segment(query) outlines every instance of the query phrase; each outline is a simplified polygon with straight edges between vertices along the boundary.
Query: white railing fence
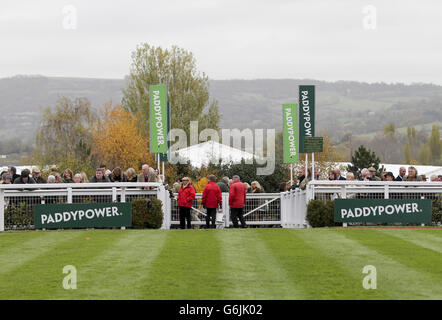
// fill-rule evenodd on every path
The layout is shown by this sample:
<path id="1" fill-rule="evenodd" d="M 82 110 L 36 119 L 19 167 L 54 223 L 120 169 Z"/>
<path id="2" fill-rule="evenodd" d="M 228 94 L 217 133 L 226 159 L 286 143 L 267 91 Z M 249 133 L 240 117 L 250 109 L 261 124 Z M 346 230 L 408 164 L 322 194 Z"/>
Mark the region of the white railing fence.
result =
<path id="1" fill-rule="evenodd" d="M 247 194 L 244 209 L 244 217 L 247 224 L 254 226 L 260 225 L 275 226 L 282 226 L 283 224 L 281 218 L 281 197 L 279 193 L 258 193 L 256 194 Z M 197 193 L 192 206 L 192 225 L 206 225 L 206 212 L 201 203 L 202 197 L 202 193 Z M 219 213 L 217 219 L 217 227 L 220 228 L 231 227 L 232 223 L 230 218 L 229 195 L 228 193 L 222 193 L 222 209 Z M 178 207 L 175 193 L 175 198 L 171 202 L 171 220 L 170 224 L 173 226 L 179 225 L 179 216 Z"/>
<path id="2" fill-rule="evenodd" d="M 129 202 L 137 198 L 157 198 L 163 202 L 163 220 L 162 229 L 168 229 L 179 225 L 179 216 L 176 195 L 172 199 L 169 192 L 162 184 L 156 183 L 87 183 L 83 184 L 26 184 L 0 185 L 0 231 L 9 230 L 34 229 L 33 217 L 33 207 L 37 204 L 104 202 Z M 284 201 L 294 201 L 290 196 L 283 199 L 279 193 L 262 193 L 260 194 L 247 194 L 244 210 L 245 219 L 248 225 L 255 226 L 260 225 L 289 227 L 295 225 L 288 221 L 294 221 L 288 211 L 283 213 L 281 208 Z M 230 227 L 231 223 L 228 193 L 223 193 L 223 206 L 217 218 L 218 228 Z M 197 194 L 192 210 L 193 216 L 192 225 L 205 225 L 205 211 L 201 203 L 202 194 Z M 285 206 L 290 209 L 294 206 Z"/>
<path id="3" fill-rule="evenodd" d="M 308 222 L 306 221 L 307 207 L 307 194 L 305 190 L 298 189 L 289 191 L 280 194 L 281 200 L 281 219 L 282 227 L 287 228 L 303 228 L 308 227 Z"/>
<path id="4" fill-rule="evenodd" d="M 439 197 L 442 192 L 442 183 L 438 182 L 396 182 L 374 181 L 333 181 L 317 180 L 309 182 L 306 189 L 307 193 L 307 202 L 313 199 L 332 200 L 339 198 L 343 199 L 350 198 L 381 199 L 403 199 L 407 198 L 414 199 L 435 199 Z"/>
<path id="5" fill-rule="evenodd" d="M 33 207 L 37 204 L 74 203 L 101 202 L 130 202 L 136 198 L 151 198 L 155 197 L 167 204 L 165 197 L 167 192 L 162 184 L 156 183 L 85 183 L 83 184 L 5 184 L 0 185 L 0 231 L 7 229 L 33 229 Z M 162 228 L 168 228 L 167 211 L 167 206 L 163 206 L 164 219 Z"/>
<path id="6" fill-rule="evenodd" d="M 280 193 L 269 193 L 247 194 L 244 210 L 244 216 L 247 224 L 251 226 L 274 226 L 286 228 L 304 228 L 309 226 L 306 220 L 308 202 L 313 199 L 319 199 L 325 201 L 339 198 L 392 199 L 415 198 L 435 199 L 439 198 L 442 192 L 442 183 L 418 182 L 376 182 L 354 181 L 319 181 L 310 181 L 305 191 L 298 189 Z M 167 189 L 159 183 L 88 183 L 86 184 L 52 184 L 0 185 L 0 231 L 19 229 L 33 229 L 33 207 L 37 204 L 103 202 L 129 202 L 137 198 L 157 198 L 163 202 L 163 220 L 162 229 L 167 229 L 179 226 L 179 215 L 176 197 L 176 193 L 172 199 Z M 199 226 L 206 224 L 205 217 L 206 213 L 202 206 L 201 201 L 202 194 L 197 194 L 192 207 L 192 224 Z M 228 193 L 223 193 L 223 202 L 222 209 L 217 216 L 217 228 L 231 227 L 230 210 L 228 203 L 229 198 Z"/>
<path id="7" fill-rule="evenodd" d="M 442 183 L 438 182 L 411 182 L 361 181 L 326 181 L 316 180 L 308 183 L 306 190 L 307 197 L 306 203 L 313 199 L 326 201 L 338 199 L 426 199 L 435 200 L 440 199 L 442 191 Z"/>

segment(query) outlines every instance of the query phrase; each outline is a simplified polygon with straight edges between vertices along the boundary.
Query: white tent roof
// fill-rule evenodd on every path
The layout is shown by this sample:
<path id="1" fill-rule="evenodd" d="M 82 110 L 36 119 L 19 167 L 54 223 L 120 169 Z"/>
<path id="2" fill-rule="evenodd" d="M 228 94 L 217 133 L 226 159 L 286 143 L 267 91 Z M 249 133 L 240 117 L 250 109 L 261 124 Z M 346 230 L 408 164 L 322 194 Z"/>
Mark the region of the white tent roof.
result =
<path id="1" fill-rule="evenodd" d="M 179 157 L 190 161 L 190 164 L 195 167 L 200 167 L 203 165 L 207 165 L 210 163 L 219 163 L 219 159 L 221 159 L 221 164 L 227 164 L 231 162 L 236 163 L 240 163 L 241 159 L 250 160 L 258 157 L 251 153 L 240 150 L 227 145 L 221 144 L 215 141 L 209 140 L 209 141 L 178 150 Z"/>

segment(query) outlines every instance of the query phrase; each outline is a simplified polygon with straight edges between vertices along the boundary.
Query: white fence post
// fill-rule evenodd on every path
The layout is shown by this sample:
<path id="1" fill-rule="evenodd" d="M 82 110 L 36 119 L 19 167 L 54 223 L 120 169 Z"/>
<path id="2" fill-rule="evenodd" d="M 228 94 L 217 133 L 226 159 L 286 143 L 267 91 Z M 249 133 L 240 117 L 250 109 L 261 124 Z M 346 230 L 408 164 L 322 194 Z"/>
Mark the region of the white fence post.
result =
<path id="1" fill-rule="evenodd" d="M 302 227 L 309 227 L 309 225 L 306 218 L 307 214 L 307 207 L 309 199 L 308 201 L 307 198 L 307 192 L 305 191 L 299 191 L 299 204 L 301 216 L 300 221 L 302 223 Z"/>
<path id="2" fill-rule="evenodd" d="M 222 209 L 223 207 L 223 212 L 225 219 L 225 228 L 228 228 L 230 224 L 230 216 L 229 197 L 229 193 L 222 193 L 222 198 L 223 204 Z"/>
<path id="3" fill-rule="evenodd" d="M 389 186 L 390 185 L 386 184 L 384 186 L 384 199 L 389 199 Z"/>
<path id="4" fill-rule="evenodd" d="M 287 195 L 285 192 L 281 192 L 280 195 L 280 211 L 281 227 L 284 228 L 288 227 L 288 222 L 289 224 L 287 217 L 288 217 L 286 213 L 286 200 Z"/>
<path id="5" fill-rule="evenodd" d="M 292 227 L 297 227 L 298 223 L 301 219 L 299 218 L 301 205 L 300 197 L 300 193 L 299 189 L 295 189 L 290 195 L 290 199 L 289 197 L 290 203 L 290 221 L 292 225 Z"/>
<path id="6" fill-rule="evenodd" d="M 306 204 L 308 205 L 309 202 L 314 199 L 314 185 L 312 183 L 308 183 L 306 187 Z"/>
<path id="7" fill-rule="evenodd" d="M 4 222 L 5 204 L 4 193 L 4 189 L 0 189 L 0 232 L 5 230 Z"/>
<path id="8" fill-rule="evenodd" d="M 112 187 L 112 202 L 116 202 L 117 200 L 117 192 L 116 187 Z"/>
<path id="9" fill-rule="evenodd" d="M 341 188 L 341 197 L 342 199 L 346 199 L 347 198 L 347 194 L 346 185 L 343 185 Z M 348 225 L 345 221 L 343 224 L 344 229 L 345 227 L 346 229 Z"/>
<path id="10" fill-rule="evenodd" d="M 68 204 L 72 204 L 73 199 L 72 192 L 72 188 L 68 187 L 70 188 L 67 188 L 67 202 Z"/>
<path id="11" fill-rule="evenodd" d="M 171 212 L 170 207 L 168 208 L 167 200 L 168 194 L 168 193 L 163 185 L 158 186 L 157 195 L 157 199 L 161 200 L 162 204 L 163 218 L 163 222 L 161 228 L 162 229 L 170 229 L 170 225 L 169 221 L 170 221 Z"/>
<path id="12" fill-rule="evenodd" d="M 121 189 L 120 203 L 124 203 L 126 202 L 125 199 L 125 189 L 123 186 Z M 123 226 L 119 229 L 124 230 L 127 228 L 124 226 Z M 116 196 L 115 197 L 116 199 Z"/>

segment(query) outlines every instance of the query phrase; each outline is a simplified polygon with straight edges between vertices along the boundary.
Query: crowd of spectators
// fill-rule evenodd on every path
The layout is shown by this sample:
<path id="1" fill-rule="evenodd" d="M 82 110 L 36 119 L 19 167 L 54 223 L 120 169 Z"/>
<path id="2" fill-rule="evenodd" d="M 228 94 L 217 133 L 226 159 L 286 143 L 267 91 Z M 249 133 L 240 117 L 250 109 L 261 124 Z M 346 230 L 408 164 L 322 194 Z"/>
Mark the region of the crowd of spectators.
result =
<path id="1" fill-rule="evenodd" d="M 104 164 L 97 168 L 94 175 L 89 178 L 85 172 L 79 172 L 74 174 L 72 170 L 68 168 L 60 172 L 57 166 L 51 166 L 47 175 L 47 179 L 43 178 L 41 170 L 37 167 L 35 167 L 31 170 L 27 169 L 22 170 L 20 174 L 17 174 L 17 170 L 14 166 L 9 167 L 7 171 L 1 172 L 0 177 L 0 184 L 30 184 L 61 183 L 92 183 L 115 182 L 163 182 L 163 176 L 159 174 L 158 170 L 153 168 L 146 164 L 144 164 L 141 169 L 141 173 L 137 174 L 134 168 L 129 168 L 124 172 L 119 166 L 110 171 Z"/>
<path id="2" fill-rule="evenodd" d="M 163 176 L 159 174 L 158 170 L 145 164 L 141 167 L 141 171 L 138 175 L 134 168 L 129 168 L 124 172 L 119 166 L 110 171 L 104 164 L 97 168 L 94 175 L 89 178 L 85 172 L 74 173 L 70 168 L 61 171 L 55 166 L 51 166 L 47 175 L 47 179 L 43 178 L 42 173 L 38 167 L 34 167 L 32 170 L 26 169 L 22 170 L 18 175 L 16 168 L 12 166 L 0 174 L 0 184 L 69 183 L 92 183 L 115 182 L 158 182 L 162 183 L 164 180 Z M 341 175 L 341 171 L 337 168 L 330 170 L 327 174 L 328 180 L 345 180 L 352 181 L 356 180 L 365 181 L 421 181 L 442 182 L 442 175 L 432 175 L 428 178 L 424 175 L 419 175 L 417 170 L 413 165 L 407 168 L 401 166 L 396 177 L 391 171 L 382 171 L 379 176 L 375 167 L 363 168 L 360 172 L 358 180 L 353 172 L 347 172 L 345 177 Z M 305 178 L 305 169 L 301 168 L 298 173 L 293 184 L 289 182 L 282 182 L 279 186 L 280 192 L 298 188 L 305 189 L 306 185 L 311 179 L 311 169 L 308 167 L 308 176 Z M 265 191 L 258 181 L 242 182 L 246 189 L 246 193 L 265 193 Z M 230 187 L 234 181 L 226 176 L 216 183 L 220 188 L 222 192 L 229 192 Z M 182 185 L 182 180 L 179 179 L 173 184 L 172 191 L 177 194 Z M 318 168 L 315 168 L 315 180 L 321 180 Z"/>
<path id="3" fill-rule="evenodd" d="M 345 177 L 341 176 L 341 171 L 337 168 L 330 170 L 327 175 L 328 179 L 332 181 L 336 180 L 359 181 L 393 181 L 402 182 L 400 181 L 421 182 L 429 181 L 432 182 L 442 182 L 442 175 L 432 175 L 428 178 L 424 175 L 419 175 L 417 169 L 413 166 L 409 166 L 408 169 L 404 167 L 400 167 L 397 177 L 390 171 L 382 171 L 378 176 L 377 171 L 374 167 L 364 168 L 360 171 L 360 178 L 356 179 L 355 173 L 351 172 L 347 172 Z M 311 179 L 311 169 L 307 168 L 308 175 L 306 179 L 305 174 L 305 169 L 301 169 L 298 173 L 296 180 L 292 185 L 288 182 L 284 182 L 280 184 L 279 189 L 280 192 L 298 188 L 305 189 L 306 185 Z M 322 180 L 320 177 L 319 170 L 315 167 L 315 180 Z"/>

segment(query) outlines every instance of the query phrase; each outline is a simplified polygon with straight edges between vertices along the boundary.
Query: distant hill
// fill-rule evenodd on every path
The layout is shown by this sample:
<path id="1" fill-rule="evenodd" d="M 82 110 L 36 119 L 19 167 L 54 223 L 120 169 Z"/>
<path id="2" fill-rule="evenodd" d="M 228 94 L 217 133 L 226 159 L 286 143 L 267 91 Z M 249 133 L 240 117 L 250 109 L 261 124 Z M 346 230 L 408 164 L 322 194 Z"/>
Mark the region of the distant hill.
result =
<path id="1" fill-rule="evenodd" d="M 122 97 L 123 80 L 101 79 L 71 78 L 46 77 L 38 76 L 16 76 L 16 77 L 0 79 L 0 119 L 2 124 L 0 127 L 0 137 L 14 138 L 17 137 L 27 141 L 34 141 L 36 129 L 40 118 L 42 107 L 54 107 L 58 99 L 63 96 L 67 96 L 72 98 L 79 97 L 87 97 L 94 107 L 102 106 L 104 102 L 112 100 L 118 103 Z"/>
<path id="2" fill-rule="evenodd" d="M 274 79 L 264 79 L 260 80 L 212 80 L 210 84 L 211 97 L 218 100 L 222 117 L 221 128 L 274 128 L 281 130 L 282 104 L 288 102 L 297 102 L 298 84 L 316 84 L 316 122 L 317 134 L 324 130 L 338 142 L 348 133 L 366 135 L 382 130 L 386 123 L 394 122 L 397 128 L 413 125 L 427 129 L 429 123 L 442 123 L 442 87 L 430 84 L 415 84 L 411 85 L 376 83 L 372 84 L 346 81 L 330 82 L 312 80 Z M 0 79 L 0 133 L 2 137 L 28 139 L 33 139 L 40 114 L 40 107 L 54 106 L 60 96 L 87 97 L 95 108 L 101 107 L 107 101 L 120 102 L 125 83 L 123 79 L 62 78 L 37 76 L 16 76 L 16 77 Z"/>
<path id="3" fill-rule="evenodd" d="M 311 80 L 298 80 L 283 79 L 279 80 L 237 80 L 211 81 L 211 90 L 212 96 L 218 99 L 223 116 L 221 124 L 225 127 L 236 127 L 240 128 L 249 127 L 282 129 L 282 103 L 297 102 L 298 92 L 298 86 L 302 84 L 312 84 L 316 86 L 316 130 L 317 134 L 324 130 L 337 141 L 349 132 L 355 135 L 373 133 L 383 129 L 386 123 L 393 122 L 397 128 L 413 125 L 418 129 L 428 123 L 442 123 L 442 87 L 430 84 L 419 84 L 411 85 L 378 83 L 372 84 L 346 81 L 330 82 Z M 425 125 L 425 129 L 431 128 Z"/>

